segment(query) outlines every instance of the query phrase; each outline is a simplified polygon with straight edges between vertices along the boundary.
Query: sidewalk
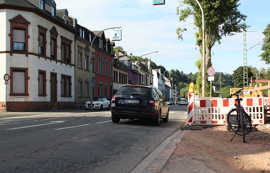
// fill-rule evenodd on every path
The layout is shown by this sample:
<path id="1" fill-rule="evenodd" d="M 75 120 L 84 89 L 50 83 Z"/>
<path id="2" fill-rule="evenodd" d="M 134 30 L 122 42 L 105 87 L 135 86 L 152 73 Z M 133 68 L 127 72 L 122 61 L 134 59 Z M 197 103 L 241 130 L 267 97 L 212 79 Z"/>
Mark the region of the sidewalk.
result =
<path id="1" fill-rule="evenodd" d="M 236 136 L 233 142 L 229 142 L 233 135 L 226 130 L 226 127 L 216 127 L 199 130 L 186 130 L 184 136 L 181 141 L 177 144 L 176 148 L 170 158 L 160 173 L 263 173 L 270 172 L 270 128 L 265 125 L 258 127 L 258 131 L 249 134 L 247 138 L 247 144 L 243 144 L 240 136 Z"/>

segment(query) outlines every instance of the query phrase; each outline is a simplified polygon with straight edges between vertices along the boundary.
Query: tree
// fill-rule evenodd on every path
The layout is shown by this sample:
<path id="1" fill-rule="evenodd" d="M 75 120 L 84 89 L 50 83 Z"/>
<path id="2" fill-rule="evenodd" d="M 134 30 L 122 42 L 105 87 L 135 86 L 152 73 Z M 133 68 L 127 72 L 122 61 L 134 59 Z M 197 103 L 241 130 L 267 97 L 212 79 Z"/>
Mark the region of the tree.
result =
<path id="1" fill-rule="evenodd" d="M 264 40 L 264 42 L 262 48 L 263 53 L 261 54 L 262 60 L 263 60 L 267 63 L 265 64 L 270 64 L 270 25 L 269 23 L 263 33 L 265 37 Z"/>
<path id="2" fill-rule="evenodd" d="M 234 87 L 239 88 L 243 88 L 243 66 L 238 67 L 235 71 L 234 71 L 232 75 L 232 79 L 234 84 Z M 254 74 L 252 72 L 252 68 L 250 67 L 248 67 L 248 75 L 249 79 L 253 78 L 254 76 Z M 250 84 L 250 79 L 249 82 Z"/>
<path id="3" fill-rule="evenodd" d="M 231 88 L 233 87 L 229 85 L 229 86 L 224 87 L 220 89 L 220 93 L 223 98 L 228 98 L 230 95 L 230 88 Z"/>
<path id="4" fill-rule="evenodd" d="M 202 7 L 204 11 L 205 23 L 205 43 L 206 63 L 207 67 L 211 67 L 211 51 L 216 42 L 220 43 L 220 40 L 225 36 L 230 35 L 234 32 L 239 32 L 247 27 L 245 23 L 246 16 L 240 13 L 238 10 L 240 0 L 199 0 Z M 202 23 L 201 18 L 202 20 L 201 12 L 199 7 L 195 0 L 183 0 L 184 8 L 179 11 L 179 18 L 180 22 L 184 22 L 189 16 L 193 16 L 195 26 L 198 28 L 198 32 L 196 34 L 197 45 L 200 47 L 200 63 L 202 59 Z M 183 39 L 183 32 L 188 30 L 185 28 L 177 28 L 178 39 Z M 201 83 L 201 63 L 197 64 L 199 68 L 199 73 L 197 81 Z M 200 90 L 200 84 L 197 84 L 197 90 Z"/>

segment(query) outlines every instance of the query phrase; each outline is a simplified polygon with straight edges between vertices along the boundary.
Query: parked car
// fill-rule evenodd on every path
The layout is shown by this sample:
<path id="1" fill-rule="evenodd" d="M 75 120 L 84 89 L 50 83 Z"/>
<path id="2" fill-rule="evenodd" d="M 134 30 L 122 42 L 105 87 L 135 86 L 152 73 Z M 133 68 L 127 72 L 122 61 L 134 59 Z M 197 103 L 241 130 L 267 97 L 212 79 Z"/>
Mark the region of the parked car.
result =
<path id="1" fill-rule="evenodd" d="M 128 85 L 120 88 L 116 94 L 113 97 L 111 101 L 111 115 L 113 123 L 119 123 L 120 119 L 147 119 L 153 121 L 159 126 L 161 122 L 161 118 L 164 122 L 168 122 L 169 116 L 169 110 L 168 106 L 165 101 L 163 101 L 161 92 L 156 88 L 137 85 Z"/>
<path id="2" fill-rule="evenodd" d="M 182 105 L 187 105 L 187 101 L 186 98 L 179 98 L 181 99 L 177 101 L 177 104 Z"/>
<path id="3" fill-rule="evenodd" d="M 174 102 L 170 101 L 165 102 L 169 105 L 173 105 L 173 103 Z"/>
<path id="4" fill-rule="evenodd" d="M 85 103 L 85 107 L 86 109 L 97 110 L 109 109 L 110 107 L 110 101 L 106 98 L 94 98 L 93 101 L 86 101 Z"/>

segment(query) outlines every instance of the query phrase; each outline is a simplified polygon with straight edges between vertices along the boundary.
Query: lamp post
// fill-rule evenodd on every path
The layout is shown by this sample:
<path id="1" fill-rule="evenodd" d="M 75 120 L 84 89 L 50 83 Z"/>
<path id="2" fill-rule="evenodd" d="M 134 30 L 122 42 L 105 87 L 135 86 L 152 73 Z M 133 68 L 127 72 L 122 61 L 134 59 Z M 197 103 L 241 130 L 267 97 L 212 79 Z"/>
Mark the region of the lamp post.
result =
<path id="1" fill-rule="evenodd" d="M 98 31 L 98 33 L 93 35 L 95 36 L 94 37 L 92 41 L 91 39 L 90 50 L 90 56 L 94 59 L 93 50 L 93 45 L 95 41 L 98 36 L 97 35 L 102 32 L 113 29 L 121 29 L 121 27 L 117 26 L 119 27 L 112 27 L 106 28 L 102 30 Z M 93 100 L 94 92 L 94 86 L 92 87 L 93 89 L 93 94 L 92 92 L 91 102 Z M 94 68 L 94 60 L 93 61 L 93 67 L 91 68 Z M 92 80 L 93 81 L 94 81 L 93 77 Z"/>
<path id="2" fill-rule="evenodd" d="M 148 82 L 151 86 L 151 82 L 153 77 L 152 76 L 153 76 L 151 66 L 151 57 L 150 59 L 150 63 L 148 68 L 149 68 L 151 76 L 150 78 L 151 78 L 149 83 L 148 81 L 147 84 Z M 151 51 L 153 52 L 146 53 L 140 56 L 141 57 L 148 55 L 155 54 L 155 53 L 159 53 L 159 51 Z M 152 83 L 152 85 L 153 85 L 153 84 Z"/>
<path id="3" fill-rule="evenodd" d="M 142 55 L 141 56 L 141 57 L 152 54 L 157 53 L 159 53 L 159 51 L 151 51 L 153 52 L 146 53 Z"/>
<path id="4" fill-rule="evenodd" d="M 202 97 L 205 97 L 205 26 L 204 13 L 203 9 L 201 5 L 198 0 L 195 0 L 199 6 L 202 14 L 202 24 L 203 40 L 202 44 L 203 48 L 202 47 L 203 51 L 202 49 L 203 52 L 202 63 Z"/>

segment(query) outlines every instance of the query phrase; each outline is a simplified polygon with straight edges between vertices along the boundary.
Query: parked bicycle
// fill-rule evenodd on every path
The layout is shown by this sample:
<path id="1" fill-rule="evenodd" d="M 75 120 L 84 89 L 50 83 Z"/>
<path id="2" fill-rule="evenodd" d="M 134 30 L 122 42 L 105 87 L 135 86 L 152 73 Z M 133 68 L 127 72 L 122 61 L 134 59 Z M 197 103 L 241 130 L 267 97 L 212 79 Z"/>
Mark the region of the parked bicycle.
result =
<path id="1" fill-rule="evenodd" d="M 230 111 L 227 116 L 227 120 L 228 126 L 227 125 L 228 130 L 233 132 L 236 134 L 232 137 L 231 141 L 233 140 L 236 135 L 238 135 L 242 136 L 243 140 L 243 143 L 246 143 L 246 135 L 252 131 L 252 128 L 251 117 L 249 116 L 241 105 L 242 98 L 240 98 L 240 94 L 242 93 L 243 89 L 241 89 L 239 90 L 230 96 L 236 96 L 236 101 L 235 108 Z"/>

